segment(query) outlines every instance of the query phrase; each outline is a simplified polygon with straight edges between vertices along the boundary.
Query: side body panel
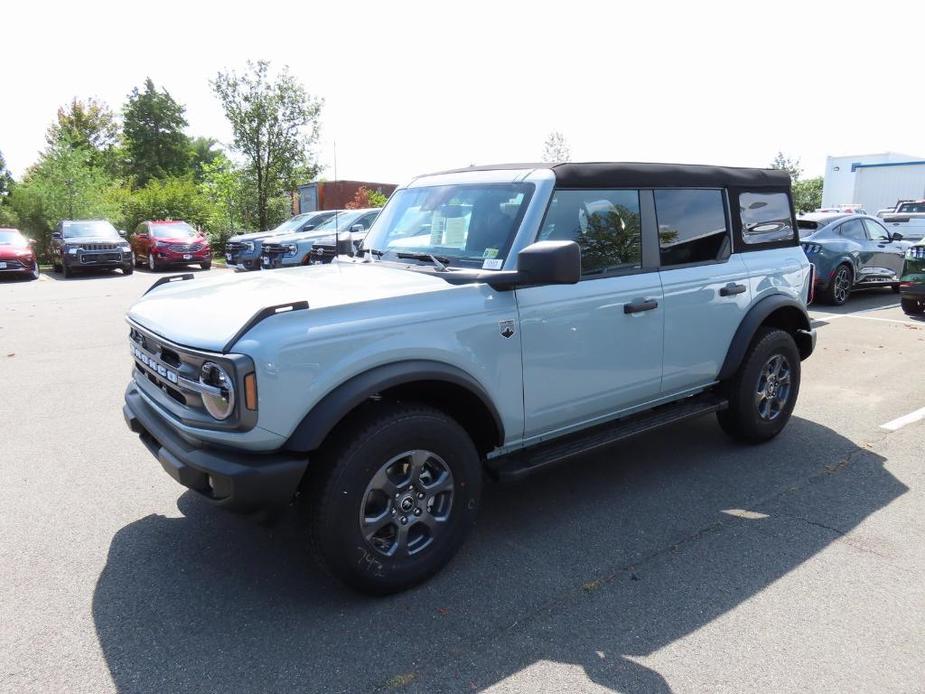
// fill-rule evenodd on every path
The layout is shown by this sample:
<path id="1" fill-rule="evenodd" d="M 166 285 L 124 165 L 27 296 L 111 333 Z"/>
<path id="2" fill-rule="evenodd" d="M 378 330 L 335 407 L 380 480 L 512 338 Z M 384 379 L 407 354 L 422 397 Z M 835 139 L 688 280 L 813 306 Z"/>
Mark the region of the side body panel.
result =
<path id="1" fill-rule="evenodd" d="M 810 264 L 800 247 L 796 246 L 741 254 L 741 258 L 748 271 L 751 299 L 751 305 L 772 294 L 783 294 L 805 304 L 808 300 L 810 288 L 809 284 Z"/>
<path id="2" fill-rule="evenodd" d="M 664 307 L 665 333 L 662 393 L 668 394 L 714 383 L 736 330 L 751 302 L 753 294 L 749 287 L 749 270 L 739 254 L 733 254 L 727 261 L 687 267 L 667 268 L 660 272 L 664 293 Z M 745 285 L 746 292 L 724 296 L 720 293 L 726 285 Z"/>
<path id="3" fill-rule="evenodd" d="M 663 330 L 662 292 L 657 271 L 636 274 L 584 280 L 576 285 L 526 288 L 517 290 L 523 345 L 525 439 L 597 420 L 612 413 L 657 398 L 660 385 Z M 660 306 L 652 310 L 630 314 L 624 313 L 624 305 L 639 300 L 656 300 Z"/>

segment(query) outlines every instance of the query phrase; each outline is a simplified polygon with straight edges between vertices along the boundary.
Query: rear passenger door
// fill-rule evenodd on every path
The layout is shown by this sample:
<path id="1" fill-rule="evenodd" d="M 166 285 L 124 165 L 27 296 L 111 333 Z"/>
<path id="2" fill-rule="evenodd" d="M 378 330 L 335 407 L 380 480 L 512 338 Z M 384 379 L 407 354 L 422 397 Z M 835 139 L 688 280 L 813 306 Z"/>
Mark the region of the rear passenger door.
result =
<path id="1" fill-rule="evenodd" d="M 748 271 L 740 256 L 732 254 L 731 226 L 726 193 L 720 189 L 656 189 L 654 193 L 658 230 L 661 279 L 665 322 L 662 395 L 672 395 L 712 383 L 718 374 L 734 335 L 750 304 Z"/>
<path id="2" fill-rule="evenodd" d="M 582 278 L 578 284 L 522 288 L 516 290 L 523 352 L 525 439 L 534 438 L 605 420 L 609 416 L 657 398 L 660 389 L 663 333 L 662 294 L 657 268 L 657 254 L 651 192 L 632 189 L 606 190 L 555 190 L 537 240 L 572 240 L 580 244 L 582 256 Z"/>

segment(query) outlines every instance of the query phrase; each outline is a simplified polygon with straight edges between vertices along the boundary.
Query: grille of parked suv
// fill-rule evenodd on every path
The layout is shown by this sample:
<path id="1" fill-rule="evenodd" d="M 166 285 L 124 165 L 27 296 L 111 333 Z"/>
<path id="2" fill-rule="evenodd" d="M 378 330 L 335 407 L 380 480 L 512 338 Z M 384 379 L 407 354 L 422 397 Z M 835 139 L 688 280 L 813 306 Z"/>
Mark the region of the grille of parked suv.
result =
<path id="1" fill-rule="evenodd" d="M 121 261 L 121 253 L 82 253 L 79 254 L 79 261 L 83 264 L 89 264 L 103 262 Z"/>
<path id="2" fill-rule="evenodd" d="M 288 247 L 280 244 L 272 243 L 265 243 L 262 247 L 263 253 L 270 255 L 278 254 L 282 254 L 287 253 Z"/>
<path id="3" fill-rule="evenodd" d="M 115 250 L 119 248 L 118 244 L 114 243 L 89 243 L 87 244 L 81 244 L 80 249 L 84 251 L 96 251 Z"/>
<path id="4" fill-rule="evenodd" d="M 203 245 L 200 243 L 193 244 L 172 244 L 167 247 L 171 250 L 175 252 L 182 253 L 197 252 L 203 249 Z"/>
<path id="5" fill-rule="evenodd" d="M 224 250 L 228 253 L 236 253 L 241 251 L 245 248 L 243 242 L 227 242 Z"/>

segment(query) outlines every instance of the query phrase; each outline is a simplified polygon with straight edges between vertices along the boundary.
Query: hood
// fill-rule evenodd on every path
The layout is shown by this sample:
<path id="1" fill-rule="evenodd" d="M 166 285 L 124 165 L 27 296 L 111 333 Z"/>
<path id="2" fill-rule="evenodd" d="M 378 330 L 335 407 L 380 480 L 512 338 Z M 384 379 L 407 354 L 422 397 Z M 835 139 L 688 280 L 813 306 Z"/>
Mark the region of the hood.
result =
<path id="1" fill-rule="evenodd" d="M 300 267 L 255 273 L 212 273 L 212 277 L 201 279 L 202 275 L 196 275 L 194 279 L 162 285 L 142 298 L 129 310 L 128 318 L 168 339 L 185 346 L 219 352 L 248 320 L 263 308 L 305 300 L 309 303 L 308 316 L 312 310 L 451 289 L 452 285 L 438 277 L 377 263 L 336 262 L 331 264 Z"/>
<path id="2" fill-rule="evenodd" d="M 234 235 L 228 238 L 228 241 L 235 242 L 256 240 L 275 235 L 273 230 L 267 230 L 269 231 L 252 232 Z"/>
<path id="3" fill-rule="evenodd" d="M 85 244 L 105 244 L 103 243 L 113 244 L 128 243 L 124 237 L 101 236 L 99 237 L 64 238 L 62 241 L 64 244 L 77 246 Z"/>
<path id="4" fill-rule="evenodd" d="M 278 243 L 282 244 L 291 243 L 297 243 L 300 241 L 313 241 L 320 238 L 325 238 L 329 237 L 333 238 L 333 233 L 329 230 L 317 232 L 312 230 L 310 231 L 291 233 L 272 237 L 272 243 Z M 358 235 L 354 234 L 355 239 Z"/>

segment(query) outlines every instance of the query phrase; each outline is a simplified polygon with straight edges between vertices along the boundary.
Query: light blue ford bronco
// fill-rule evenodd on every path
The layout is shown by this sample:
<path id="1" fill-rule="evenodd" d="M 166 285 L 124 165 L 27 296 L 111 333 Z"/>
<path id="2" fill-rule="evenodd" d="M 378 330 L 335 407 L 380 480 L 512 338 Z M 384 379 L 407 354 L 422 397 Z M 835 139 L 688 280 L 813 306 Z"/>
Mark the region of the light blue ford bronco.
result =
<path id="1" fill-rule="evenodd" d="M 294 502 L 302 509 L 314 552 L 334 575 L 359 590 L 380 594 L 402 590 L 433 575 L 453 557 L 477 517 L 483 478 L 513 478 L 681 420 L 714 412 L 724 432 L 746 443 L 764 442 L 782 432 L 797 402 L 802 361 L 812 353 L 816 339 L 806 312 L 811 267 L 799 245 L 787 173 L 769 170 L 657 164 L 571 163 L 476 167 L 419 177 L 393 194 L 355 256 L 340 256 L 332 264 L 242 275 L 162 277 L 128 313 L 133 372 L 125 397 L 124 418 L 172 478 L 219 506 L 250 511 Z"/>

